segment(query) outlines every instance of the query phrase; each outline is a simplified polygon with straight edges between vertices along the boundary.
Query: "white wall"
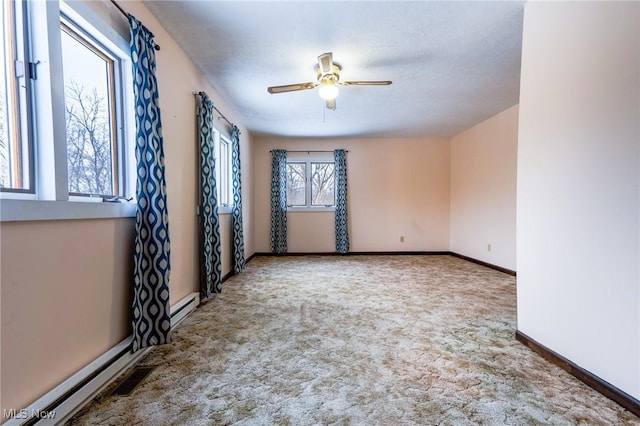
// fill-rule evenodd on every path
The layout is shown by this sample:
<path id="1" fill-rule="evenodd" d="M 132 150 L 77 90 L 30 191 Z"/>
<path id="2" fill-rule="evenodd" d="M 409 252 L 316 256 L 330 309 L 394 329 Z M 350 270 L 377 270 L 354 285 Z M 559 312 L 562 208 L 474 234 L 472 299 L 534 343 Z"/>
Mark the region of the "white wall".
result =
<path id="1" fill-rule="evenodd" d="M 636 398 L 640 398 L 640 195 L 640 69 L 640 4 L 636 2 L 530 2 L 525 7 L 518 150 L 517 251 L 518 277 L 518 330 Z"/>
<path id="2" fill-rule="evenodd" d="M 518 120 L 518 106 L 514 106 L 457 135 L 451 139 L 451 228 L 450 251 L 512 270 L 516 270 L 516 175 Z"/>
<path id="3" fill-rule="evenodd" d="M 340 147 L 348 150 L 347 158 L 349 227 L 351 251 L 447 251 L 449 243 L 449 176 L 450 154 L 448 139 L 435 138 L 413 139 L 374 138 L 366 139 L 298 139 L 254 138 L 254 182 L 255 246 L 256 252 L 270 252 L 270 199 L 271 149 L 301 150 L 332 150 Z M 288 212 L 288 252 L 335 252 L 334 213 Z M 400 236 L 405 236 L 405 241 L 400 243 Z"/>

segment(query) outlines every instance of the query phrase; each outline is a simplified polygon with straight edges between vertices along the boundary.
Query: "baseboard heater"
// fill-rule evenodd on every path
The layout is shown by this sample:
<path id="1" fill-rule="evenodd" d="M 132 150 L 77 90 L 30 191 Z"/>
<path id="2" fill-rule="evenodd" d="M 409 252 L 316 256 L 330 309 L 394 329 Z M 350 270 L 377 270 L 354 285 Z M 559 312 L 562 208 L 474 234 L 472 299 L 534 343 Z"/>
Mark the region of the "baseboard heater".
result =
<path id="1" fill-rule="evenodd" d="M 3 424 L 3 426 L 56 425 L 63 424 L 114 381 L 123 371 L 133 365 L 149 352 L 150 348 L 142 349 L 132 355 L 130 347 L 133 336 L 129 336 L 36 401 L 26 408 L 13 412 L 10 419 Z M 171 322 L 172 329 L 176 327 L 183 319 L 199 305 L 200 301 L 199 293 L 193 292 L 170 308 Z"/>

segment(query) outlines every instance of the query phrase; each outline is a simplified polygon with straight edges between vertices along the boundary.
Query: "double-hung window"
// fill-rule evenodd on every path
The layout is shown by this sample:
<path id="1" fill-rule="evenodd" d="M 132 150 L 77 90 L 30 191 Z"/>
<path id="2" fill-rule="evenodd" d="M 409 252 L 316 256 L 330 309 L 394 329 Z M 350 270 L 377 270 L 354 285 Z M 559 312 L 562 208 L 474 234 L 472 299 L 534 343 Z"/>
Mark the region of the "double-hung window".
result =
<path id="1" fill-rule="evenodd" d="M 311 160 L 313 159 L 300 159 L 292 158 L 287 161 L 287 205 L 294 210 L 321 210 L 328 209 L 332 210 L 335 206 L 335 187 L 334 164 L 333 160 L 325 159 Z"/>
<path id="2" fill-rule="evenodd" d="M 220 213 L 230 213 L 233 205 L 232 183 L 231 172 L 231 144 L 228 138 L 220 132 L 214 129 L 214 144 L 215 162 L 216 184 L 218 204 Z"/>
<path id="3" fill-rule="evenodd" d="M 104 19 L 88 3 L 9 1 L 2 3 L 3 46 L 4 59 L 0 99 L 0 197 L 4 198 L 2 220 L 22 220 L 13 211 L 27 211 L 12 201 L 16 198 L 38 200 L 41 219 L 73 217 L 103 217 L 112 215 L 98 210 L 111 210 L 115 216 L 129 215 L 135 210 L 95 206 L 90 209 L 68 201 L 116 201 L 133 196 L 135 191 L 134 130 L 131 68 L 128 39 L 109 26 L 109 16 Z M 45 212 L 50 206 L 57 212 L 50 216 Z"/>
<path id="4" fill-rule="evenodd" d="M 68 190 L 70 195 L 122 195 L 120 189 L 118 160 L 119 140 L 117 129 L 117 116 L 116 79 L 119 63 L 118 58 L 70 20 L 63 16 L 61 26 L 61 40 L 64 83 L 64 87 Z"/>

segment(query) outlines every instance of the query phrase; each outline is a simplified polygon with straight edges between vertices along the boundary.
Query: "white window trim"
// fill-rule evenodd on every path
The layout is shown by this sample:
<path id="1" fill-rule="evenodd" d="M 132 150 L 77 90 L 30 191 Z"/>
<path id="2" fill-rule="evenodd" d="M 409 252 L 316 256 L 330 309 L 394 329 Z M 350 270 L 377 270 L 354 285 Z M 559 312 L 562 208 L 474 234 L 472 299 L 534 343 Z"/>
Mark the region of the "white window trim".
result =
<path id="1" fill-rule="evenodd" d="M 305 202 L 309 205 L 301 206 L 287 206 L 287 212 L 335 212 L 335 199 L 333 206 L 314 206 L 310 205 L 311 189 L 307 175 L 307 180 L 305 183 Z M 331 163 L 335 165 L 334 157 L 295 157 L 287 157 L 287 163 L 306 163 L 305 168 L 309 173 L 311 169 L 311 163 Z"/>
<path id="2" fill-rule="evenodd" d="M 228 146 L 228 163 L 227 167 L 228 173 L 228 189 L 227 187 L 229 202 L 224 204 L 218 199 L 218 214 L 232 214 L 234 205 L 233 205 L 232 160 L 232 148 L 231 139 L 224 133 L 213 127 L 216 134 L 214 144 L 215 142 L 215 150 L 216 172 L 221 171 L 220 165 L 221 153 L 221 141 L 223 140 Z M 221 182 L 217 181 L 215 185 L 219 186 Z"/>
<path id="3" fill-rule="evenodd" d="M 109 202 L 63 201 L 31 200 L 25 200 L 5 199 L 0 202 L 0 222 L 7 222 L 31 221 L 54 220 L 77 219 L 95 219 L 129 217 L 135 217 L 136 211 L 136 204 L 132 202 L 114 203 Z"/>
<path id="4" fill-rule="evenodd" d="M 102 198 L 69 196 L 67 185 L 66 144 L 66 135 L 64 111 L 64 93 L 52 90 L 62 79 L 62 61 L 60 37 L 61 12 L 81 27 L 94 27 L 96 31 L 91 31 L 91 36 L 114 52 L 120 61 L 126 82 L 122 82 L 122 87 L 130 86 L 132 79 L 131 65 L 128 51 L 130 43 L 112 29 L 104 19 L 85 6 L 60 2 L 49 1 L 45 2 L 29 2 L 28 10 L 30 26 L 45 29 L 46 37 L 31 37 L 32 49 L 30 61 L 38 62 L 38 79 L 33 82 L 35 116 L 34 121 L 33 143 L 36 193 L 0 192 L 0 222 L 19 221 L 136 217 L 136 201 L 102 202 Z M 120 168 L 127 168 L 124 174 L 119 170 L 119 180 L 126 197 L 134 197 L 136 184 L 134 143 L 123 143 L 120 147 Z M 127 141 L 135 141 L 135 121 L 123 113 L 121 119 L 120 137 Z M 133 91 L 123 90 L 123 102 L 131 107 L 133 103 Z M 52 143 L 62 139 L 65 143 Z M 42 162 L 41 158 L 47 158 L 48 162 Z"/>
<path id="5" fill-rule="evenodd" d="M 288 206 L 287 209 L 288 212 L 332 212 L 336 211 L 334 206 L 330 207 L 322 206 L 312 206 L 308 207 L 304 206 Z"/>

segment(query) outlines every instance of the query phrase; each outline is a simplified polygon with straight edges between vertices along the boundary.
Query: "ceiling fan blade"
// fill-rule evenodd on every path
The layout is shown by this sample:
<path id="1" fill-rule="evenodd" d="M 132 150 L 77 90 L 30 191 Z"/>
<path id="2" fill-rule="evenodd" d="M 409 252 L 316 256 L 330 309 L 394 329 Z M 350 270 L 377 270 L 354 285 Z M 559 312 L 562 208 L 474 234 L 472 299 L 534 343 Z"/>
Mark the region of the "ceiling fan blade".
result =
<path id="1" fill-rule="evenodd" d="M 332 54 L 333 53 L 329 52 L 323 54 L 319 56 L 318 57 L 319 68 L 321 75 L 324 75 L 332 72 L 333 62 L 332 58 Z"/>
<path id="2" fill-rule="evenodd" d="M 336 98 L 330 100 L 326 100 L 326 108 L 331 110 L 334 111 L 336 110 Z"/>
<path id="3" fill-rule="evenodd" d="M 274 94 L 295 91 L 306 90 L 315 88 L 317 85 L 317 83 L 311 82 L 302 83 L 287 85 L 268 87 L 268 93 Z"/>
<path id="4" fill-rule="evenodd" d="M 344 86 L 354 86 L 375 85 L 391 85 L 393 81 L 345 81 L 341 82 L 337 83 Z"/>

